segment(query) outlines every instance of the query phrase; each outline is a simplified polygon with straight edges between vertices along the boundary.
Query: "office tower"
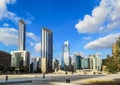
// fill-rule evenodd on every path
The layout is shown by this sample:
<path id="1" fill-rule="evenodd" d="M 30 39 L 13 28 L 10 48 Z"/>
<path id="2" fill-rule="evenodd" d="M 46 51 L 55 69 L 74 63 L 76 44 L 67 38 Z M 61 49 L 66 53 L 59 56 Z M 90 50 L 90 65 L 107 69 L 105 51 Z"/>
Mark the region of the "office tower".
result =
<path id="1" fill-rule="evenodd" d="M 81 70 L 81 61 L 82 57 L 81 57 L 80 53 L 75 53 L 74 56 L 74 70 Z"/>
<path id="2" fill-rule="evenodd" d="M 25 69 L 26 69 L 26 72 L 29 72 L 30 68 L 30 53 L 27 51 L 25 51 L 25 43 L 26 31 L 24 30 L 26 30 L 25 26 L 26 26 L 25 22 L 22 20 L 20 20 L 19 22 L 19 26 L 18 29 L 19 27 L 18 32 L 18 51 L 12 51 L 11 54 L 12 58 L 11 56 L 11 67 L 15 67 L 15 70 L 19 72 L 20 70 Z"/>
<path id="3" fill-rule="evenodd" d="M 63 45 L 63 54 L 64 66 L 64 70 L 69 70 L 70 62 L 70 57 L 69 59 L 70 55 L 69 42 L 67 41 L 65 41 Z"/>
<path id="4" fill-rule="evenodd" d="M 64 70 L 64 60 L 62 56 L 61 65 L 61 70 Z"/>
<path id="5" fill-rule="evenodd" d="M 25 50 L 25 42 L 26 30 L 26 26 L 25 28 L 26 25 L 24 21 L 22 20 L 19 21 L 19 25 L 18 29 L 19 27 L 18 32 L 18 50 Z"/>
<path id="6" fill-rule="evenodd" d="M 11 53 L 12 57 L 11 62 L 11 67 L 15 67 L 16 72 L 17 71 L 21 71 L 19 70 L 25 68 L 25 71 L 28 72 L 29 72 L 30 68 L 29 69 L 30 65 L 29 67 L 30 63 L 30 53 L 26 51 L 12 51 Z"/>
<path id="7" fill-rule="evenodd" d="M 46 72 L 44 73 L 48 72 L 52 72 L 52 67 L 53 53 L 53 35 L 52 31 L 46 28 L 42 28 L 42 32 L 41 45 L 41 58 L 42 56 L 41 61 L 42 59 L 41 63 L 42 61 L 41 68 L 42 72 Z"/>

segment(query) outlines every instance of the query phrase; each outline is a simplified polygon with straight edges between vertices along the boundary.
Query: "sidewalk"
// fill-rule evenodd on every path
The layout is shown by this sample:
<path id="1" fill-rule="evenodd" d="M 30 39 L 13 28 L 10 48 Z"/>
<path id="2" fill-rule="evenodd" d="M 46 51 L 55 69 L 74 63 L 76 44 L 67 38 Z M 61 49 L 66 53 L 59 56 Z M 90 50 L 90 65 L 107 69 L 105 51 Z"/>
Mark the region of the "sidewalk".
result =
<path id="1" fill-rule="evenodd" d="M 80 84 L 78 83 L 83 84 L 89 84 L 90 82 L 101 81 L 111 81 L 120 80 L 120 74 L 112 74 L 110 75 L 102 76 L 97 78 L 93 78 L 80 80 L 76 80 L 71 82 L 71 83 Z"/>

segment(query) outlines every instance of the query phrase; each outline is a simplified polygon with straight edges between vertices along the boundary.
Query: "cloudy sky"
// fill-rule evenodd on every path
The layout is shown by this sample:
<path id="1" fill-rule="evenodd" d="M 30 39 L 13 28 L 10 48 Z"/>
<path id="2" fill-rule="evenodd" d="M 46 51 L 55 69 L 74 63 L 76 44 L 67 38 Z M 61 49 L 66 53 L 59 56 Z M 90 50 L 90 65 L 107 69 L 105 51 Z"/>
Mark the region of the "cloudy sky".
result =
<path id="1" fill-rule="evenodd" d="M 52 30 L 53 32 L 54 47 L 53 45 L 54 52 L 54 58 L 61 59 L 62 53 L 62 46 L 65 41 L 69 41 L 70 45 L 70 53 L 72 56 L 74 52 L 80 52 L 84 56 L 91 54 L 100 53 L 102 58 L 106 58 L 106 55 L 109 54 L 111 55 L 111 47 L 112 45 L 120 35 L 120 0 L 0 0 L 0 50 L 2 50 L 10 53 L 10 52 L 18 49 L 18 23 L 19 19 L 23 19 L 26 23 L 27 24 L 26 29 L 26 50 L 31 52 L 31 57 L 40 56 L 41 45 L 40 47 L 41 39 L 41 29 L 42 27 L 46 27 Z"/>

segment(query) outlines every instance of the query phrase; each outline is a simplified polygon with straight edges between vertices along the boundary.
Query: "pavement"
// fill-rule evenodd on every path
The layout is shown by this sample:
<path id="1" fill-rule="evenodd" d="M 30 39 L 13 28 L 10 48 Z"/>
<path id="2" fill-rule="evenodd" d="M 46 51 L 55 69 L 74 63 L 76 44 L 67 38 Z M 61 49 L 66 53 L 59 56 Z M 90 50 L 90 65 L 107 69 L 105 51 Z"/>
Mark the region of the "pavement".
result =
<path id="1" fill-rule="evenodd" d="M 70 75 L 52 75 L 54 74 L 50 75 L 50 74 L 45 76 L 45 79 L 44 77 L 43 79 L 41 74 L 34 74 L 36 75 L 31 74 L 27 74 L 25 75 L 8 75 L 8 80 L 7 85 L 13 85 L 11 84 L 18 85 L 40 85 L 38 84 L 45 85 L 62 85 L 62 84 L 66 85 L 70 84 L 68 85 L 79 85 L 77 84 L 81 85 L 90 83 L 92 81 L 109 81 L 116 80 L 116 79 L 120 80 L 120 74 L 104 75 L 80 75 L 76 74 Z M 6 84 L 5 76 L 7 75 L 3 75 L 1 76 L 0 74 L 0 85 L 2 85 Z M 66 79 L 70 79 L 70 83 L 66 83 Z"/>

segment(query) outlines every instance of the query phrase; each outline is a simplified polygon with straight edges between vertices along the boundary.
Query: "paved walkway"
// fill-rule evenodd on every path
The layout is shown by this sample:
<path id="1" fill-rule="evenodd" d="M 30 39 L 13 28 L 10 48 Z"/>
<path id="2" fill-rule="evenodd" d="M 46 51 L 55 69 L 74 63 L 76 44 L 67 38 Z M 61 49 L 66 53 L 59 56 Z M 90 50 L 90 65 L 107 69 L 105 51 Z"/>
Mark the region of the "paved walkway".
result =
<path id="1" fill-rule="evenodd" d="M 112 81 L 119 80 L 120 82 L 120 74 L 110 74 L 112 75 L 101 76 L 97 78 L 91 78 L 87 79 L 79 80 L 72 81 L 72 83 L 76 83 L 77 84 L 78 83 L 85 84 L 95 81 Z"/>
<path id="2" fill-rule="evenodd" d="M 32 80 L 34 83 L 35 85 L 38 85 L 36 84 L 35 83 L 37 82 L 41 83 L 39 82 L 45 80 L 50 80 L 52 75 L 52 77 L 54 76 L 59 76 L 57 75 L 53 75 L 54 74 L 50 75 L 49 73 L 45 79 L 41 77 L 43 76 L 40 74 L 34 74 L 36 75 L 31 74 L 33 75 L 27 74 L 24 75 L 8 75 L 8 82 L 24 82 L 28 81 L 29 82 Z M 109 81 L 113 80 L 120 79 L 120 74 L 113 74 L 111 75 L 101 76 L 96 78 L 82 79 L 81 81 L 81 79 L 73 81 L 70 82 L 73 84 L 86 84 L 92 81 Z M 3 75 L 1 76 L 0 74 L 0 83 L 2 83 L 6 82 L 5 77 L 7 75 Z M 61 83 L 51 82 L 52 83 L 56 83 L 57 84 L 53 84 L 51 85 L 56 85 Z M 46 85 L 50 85 L 50 83 L 48 84 L 43 84 Z M 66 76 L 64 75 L 58 75 L 61 76 Z M 84 77 L 83 74 L 82 76 Z M 77 75 L 76 73 L 75 75 Z M 31 84 L 27 84 L 29 85 Z"/>

